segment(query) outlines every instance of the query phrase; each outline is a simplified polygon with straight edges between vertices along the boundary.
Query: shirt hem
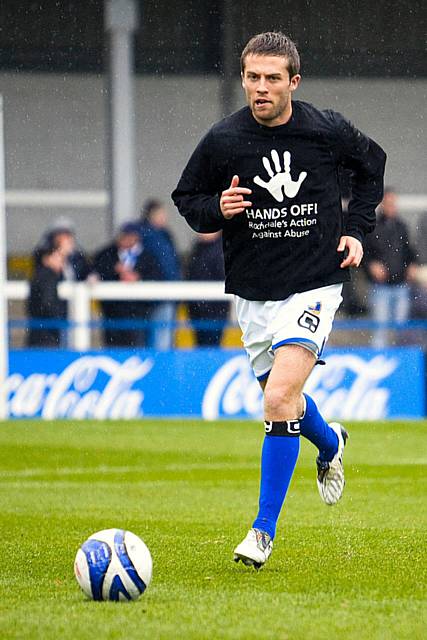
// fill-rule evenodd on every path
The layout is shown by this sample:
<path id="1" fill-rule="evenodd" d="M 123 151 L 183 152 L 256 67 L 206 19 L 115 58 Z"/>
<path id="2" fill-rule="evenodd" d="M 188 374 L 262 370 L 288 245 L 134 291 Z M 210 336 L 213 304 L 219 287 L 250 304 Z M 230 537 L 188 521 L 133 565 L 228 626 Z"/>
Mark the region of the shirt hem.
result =
<path id="1" fill-rule="evenodd" d="M 236 295 L 246 300 L 263 302 L 268 301 L 278 301 L 283 300 L 296 293 L 300 293 L 311 290 L 328 286 L 335 284 L 339 284 L 350 281 L 350 272 L 347 270 L 338 274 L 334 274 L 321 280 L 316 280 L 306 283 L 295 284 L 290 288 L 286 287 L 280 288 L 268 289 L 264 283 L 249 285 L 246 283 L 242 285 L 229 282 L 225 284 L 225 292 Z"/>

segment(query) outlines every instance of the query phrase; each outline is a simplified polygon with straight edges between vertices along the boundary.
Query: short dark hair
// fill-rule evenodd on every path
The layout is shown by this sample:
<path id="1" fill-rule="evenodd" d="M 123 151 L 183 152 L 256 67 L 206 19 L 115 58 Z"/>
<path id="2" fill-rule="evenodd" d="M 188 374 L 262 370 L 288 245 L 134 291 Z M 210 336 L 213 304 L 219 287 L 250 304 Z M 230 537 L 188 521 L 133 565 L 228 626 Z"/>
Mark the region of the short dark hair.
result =
<path id="1" fill-rule="evenodd" d="M 151 198 L 146 200 L 143 204 L 141 208 L 141 218 L 149 220 L 153 212 L 162 207 L 163 203 L 158 199 L 154 198 Z"/>
<path id="2" fill-rule="evenodd" d="M 256 35 L 251 38 L 243 49 L 241 56 L 241 70 L 244 71 L 246 57 L 249 55 L 269 55 L 287 58 L 287 65 L 290 77 L 299 73 L 300 69 L 300 59 L 298 51 L 294 42 L 287 36 L 281 32 L 265 32 Z"/>

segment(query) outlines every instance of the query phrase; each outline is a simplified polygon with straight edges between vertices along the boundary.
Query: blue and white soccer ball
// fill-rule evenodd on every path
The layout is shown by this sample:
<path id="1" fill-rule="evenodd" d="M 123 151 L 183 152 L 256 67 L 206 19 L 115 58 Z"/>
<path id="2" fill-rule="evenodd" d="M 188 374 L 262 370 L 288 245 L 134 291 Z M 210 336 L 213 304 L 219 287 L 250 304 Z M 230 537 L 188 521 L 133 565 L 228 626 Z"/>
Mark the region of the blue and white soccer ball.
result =
<path id="1" fill-rule="evenodd" d="M 81 546 L 77 552 L 74 565 L 74 570 L 77 581 L 86 595 L 95 600 L 107 600 L 116 601 L 135 600 L 142 595 L 150 583 L 152 574 L 152 558 L 149 550 L 141 539 L 129 531 L 114 528 L 97 532 L 90 536 Z"/>

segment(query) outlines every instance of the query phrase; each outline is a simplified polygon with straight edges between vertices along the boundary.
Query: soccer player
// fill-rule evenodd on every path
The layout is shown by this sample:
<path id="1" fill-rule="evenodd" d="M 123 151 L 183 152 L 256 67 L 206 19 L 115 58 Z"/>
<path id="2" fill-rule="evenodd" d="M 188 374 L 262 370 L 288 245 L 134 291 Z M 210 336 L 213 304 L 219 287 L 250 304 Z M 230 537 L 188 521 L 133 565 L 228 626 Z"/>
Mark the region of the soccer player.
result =
<path id="1" fill-rule="evenodd" d="M 259 512 L 248 534 L 234 551 L 234 559 L 259 569 L 271 555 L 277 522 L 298 457 L 300 433 L 319 449 L 317 460 L 317 483 L 320 495 L 326 504 L 333 505 L 341 498 L 344 486 L 343 453 L 348 433 L 339 423 L 325 423 L 312 398 L 303 393 L 304 385 L 315 364 L 319 362 L 341 299 L 342 283 L 350 279 L 349 268 L 359 266 L 363 253 L 362 243 L 365 235 L 375 228 L 375 208 L 382 198 L 385 155 L 382 149 L 341 115 L 331 110 L 320 111 L 311 104 L 291 99 L 301 80 L 299 55 L 294 43 L 280 31 L 255 35 L 246 45 L 241 56 L 241 78 L 248 105 L 213 126 L 195 149 L 172 196 L 180 213 L 195 231 L 206 233 L 222 229 L 225 266 L 225 291 L 234 294 L 243 343 L 253 369 L 264 391 L 265 436 L 262 450 Z M 352 177 L 352 195 L 345 220 L 341 208 L 339 176 L 341 170 L 350 170 Z"/>

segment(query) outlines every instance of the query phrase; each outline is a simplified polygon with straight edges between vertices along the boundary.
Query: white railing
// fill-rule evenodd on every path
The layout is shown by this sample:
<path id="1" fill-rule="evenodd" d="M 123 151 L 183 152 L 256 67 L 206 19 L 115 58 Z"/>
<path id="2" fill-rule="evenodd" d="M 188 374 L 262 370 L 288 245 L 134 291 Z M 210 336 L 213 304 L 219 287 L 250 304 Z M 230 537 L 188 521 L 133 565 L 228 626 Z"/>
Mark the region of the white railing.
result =
<path id="1" fill-rule="evenodd" d="M 107 191 L 103 190 L 77 190 L 31 189 L 8 189 L 5 193 L 5 201 L 7 207 L 23 208 L 43 208 L 43 207 L 96 209 L 108 207 L 109 201 L 109 195 Z M 418 213 L 424 213 L 427 209 L 427 194 L 398 194 L 398 208 L 400 212 L 413 214 Z"/>
<path id="2" fill-rule="evenodd" d="M 134 300 L 171 301 L 182 302 L 198 300 L 210 301 L 217 300 L 231 300 L 234 296 L 224 293 L 224 283 L 220 281 L 176 281 L 172 282 L 162 281 L 149 281 L 133 283 L 113 282 L 87 281 L 83 282 L 63 282 L 58 285 L 58 292 L 61 298 L 68 300 L 69 342 L 70 348 L 80 351 L 85 351 L 91 348 L 91 333 L 93 326 L 91 308 L 92 300 Z M 26 300 L 30 291 L 29 281 L 6 281 L 5 286 L 5 297 L 9 300 Z M 357 323 L 357 328 L 372 330 L 379 327 L 372 319 L 359 319 L 355 321 L 350 319 L 346 321 L 340 320 L 342 329 L 354 329 Z M 414 321 L 418 326 L 427 329 L 427 321 Z M 391 328 L 398 329 L 400 325 L 390 326 L 394 323 L 386 323 Z"/>
<path id="3" fill-rule="evenodd" d="M 108 207 L 109 201 L 109 196 L 106 191 L 96 190 L 74 190 L 32 189 L 19 189 L 17 190 L 7 190 L 5 193 L 6 206 L 23 208 L 34 207 L 38 208 L 47 207 L 53 207 L 57 208 L 61 207 L 69 209 L 74 208 L 95 209 Z"/>
<path id="4" fill-rule="evenodd" d="M 63 282 L 58 285 L 58 292 L 60 297 L 68 300 L 68 318 L 73 328 L 71 332 L 70 347 L 79 351 L 84 351 L 90 349 L 91 339 L 91 300 L 131 300 L 182 301 L 203 300 L 207 301 L 232 299 L 231 295 L 224 293 L 224 282 L 200 281 L 195 282 L 179 281 L 170 282 L 164 281 L 147 281 L 135 283 L 113 282 Z M 25 300 L 29 294 L 29 283 L 25 281 L 8 281 L 5 288 L 6 298 L 10 300 Z"/>

